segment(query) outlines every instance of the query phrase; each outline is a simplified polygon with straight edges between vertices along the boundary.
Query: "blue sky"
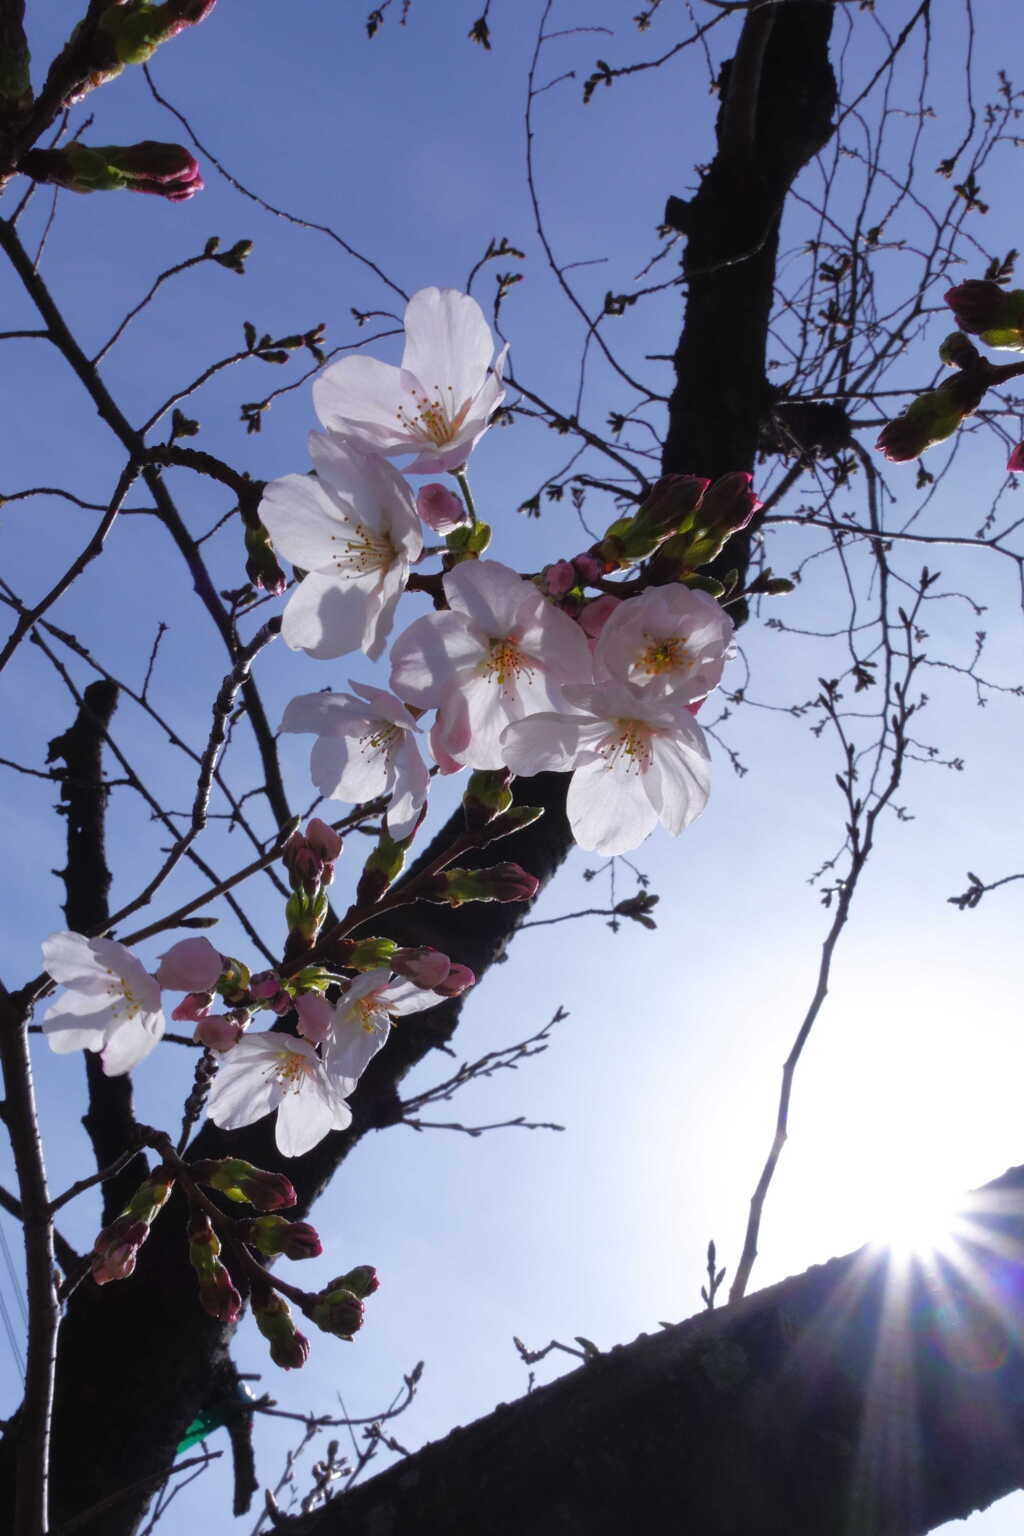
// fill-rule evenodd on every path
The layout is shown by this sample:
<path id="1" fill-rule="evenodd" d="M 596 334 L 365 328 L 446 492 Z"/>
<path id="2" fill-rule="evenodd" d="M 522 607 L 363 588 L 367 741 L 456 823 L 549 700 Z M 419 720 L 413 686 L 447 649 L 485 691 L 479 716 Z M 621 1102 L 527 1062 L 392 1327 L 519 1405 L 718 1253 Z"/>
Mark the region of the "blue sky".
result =
<path id="1" fill-rule="evenodd" d="M 541 1058 L 466 1091 L 432 1118 L 478 1124 L 518 1115 L 565 1124 L 565 1133 L 499 1131 L 480 1138 L 399 1128 L 363 1141 L 315 1214 L 328 1251 L 316 1274 L 371 1260 L 385 1279 L 355 1344 L 319 1339 L 304 1373 L 277 1375 L 247 1323 L 237 1353 L 285 1407 L 364 1414 L 381 1408 L 418 1358 L 428 1367 L 417 1403 L 395 1430 L 412 1447 L 525 1390 L 512 1334 L 535 1346 L 583 1333 L 604 1348 L 696 1310 L 708 1237 L 731 1272 L 774 1115 L 779 1069 L 810 993 L 828 914 L 807 878 L 843 840 L 835 746 L 783 708 L 813 696 L 836 651 L 753 623 L 742 635 L 754 697 L 783 709 L 736 708 L 722 732 L 750 772 L 739 778 L 719 749 L 710 808 L 678 843 L 658 834 L 636 857 L 660 897 L 657 934 L 627 925 L 616 936 L 599 920 L 527 931 L 467 1006 L 456 1049 L 469 1059 L 534 1033 L 562 1003 L 570 1012 Z M 914 820 L 888 819 L 837 963 L 833 992 L 798 1077 L 789 1144 L 768 1209 L 755 1282 L 760 1286 L 853 1247 L 876 1231 L 894 1186 L 969 1188 L 1021 1160 L 1017 1088 L 1023 1063 L 1012 956 L 1020 921 L 1014 886 L 963 915 L 947 903 L 970 867 L 989 879 L 1017 868 L 1017 699 L 997 693 L 979 710 L 968 680 L 935 670 L 920 734 L 965 770 L 913 765 L 903 796 Z M 572 409 L 583 328 L 543 264 L 523 175 L 523 101 L 540 4 L 496 5 L 490 54 L 464 41 L 479 4 L 419 1 L 367 43 L 360 7 L 220 3 L 207 24 L 157 55 L 153 78 L 223 164 L 270 203 L 335 229 L 407 293 L 428 284 L 460 286 L 491 237 L 505 236 L 528 255 L 502 313 L 517 375 L 548 400 Z M 103 375 L 134 421 L 240 341 L 245 319 L 276 335 L 326 322 L 332 347 L 361 341 L 350 310 L 401 312 L 402 298 L 327 236 L 271 217 L 204 165 L 208 191 L 181 207 L 129 196 L 61 197 L 41 268 L 88 350 L 96 350 L 160 268 L 198 252 L 211 234 L 256 242 L 245 278 L 205 265 L 171 282 L 111 355 Z M 626 62 L 664 52 L 687 25 L 681 5 L 640 37 L 622 0 L 559 0 L 539 80 L 576 71 L 536 100 L 536 176 L 556 252 L 590 304 L 625 288 L 650 258 L 666 194 L 685 195 L 712 149 L 713 102 L 700 49 L 580 103 L 580 84 L 597 57 Z M 52 616 L 139 687 L 158 622 L 169 624 L 154 677 L 154 699 L 189 742 L 200 742 L 224 661 L 161 529 L 137 515 L 120 521 L 108 552 Z M 4 490 L 51 483 L 98 502 L 109 496 L 122 462 L 60 358 L 31 340 L 6 343 Z M 490 433 L 473 458 L 473 484 L 499 558 L 528 570 L 589 543 L 567 498 L 530 522 L 514 510 L 569 458 L 568 440 L 522 422 Z M 61 835 L 49 784 L 21 777 L 7 781 L 10 910 L 0 973 L 15 985 L 38 968 L 38 942 L 61 923 Z M 314 423 L 307 384 L 276 400 L 258 435 L 246 435 L 237 411 L 300 374 L 251 361 L 222 374 L 184 409 L 203 422 L 196 444 L 263 478 L 306 468 L 304 434 Z M 956 597 L 928 607 L 934 654 L 969 662 L 975 630 L 987 630 L 986 673 L 1003 684 L 1019 681 L 1019 598 L 1010 561 L 944 549 L 927 561 L 987 609 L 982 619 Z M 33 595 L 89 535 L 93 514 L 44 497 L 0 510 L 0 565 L 17 592 Z M 38 767 L 71 710 L 54 670 L 27 645 L 0 682 L 12 756 Z M 1005 476 L 990 438 L 970 442 L 915 529 L 973 533 Z M 78 1065 L 37 1050 L 54 1189 L 82 1172 Z M 181 136 L 134 71 L 80 107 L 93 143 Z M 938 110 L 917 153 L 928 172 L 958 142 L 966 119 L 948 80 L 964 53 L 955 0 L 939 0 L 945 29 L 925 97 Z M 622 358 L 661 392 L 678 324 L 678 289 L 614 322 Z M 136 799 L 116 791 L 110 824 L 115 903 L 134 894 L 165 838 Z M 375 676 L 363 657 L 323 665 L 273 647 L 257 670 L 272 720 L 293 694 Z M 127 702 L 116 720 L 126 746 L 166 804 L 188 802 L 187 764 Z M 187 1086 L 188 1064 L 167 1047 L 136 1074 L 140 1114 L 169 1120 Z M 812 631 L 834 627 L 835 571 L 814 581 L 814 565 L 794 597 L 765 612 Z M 537 909 L 540 918 L 604 902 L 606 882 L 583 877 L 600 859 L 577 853 Z M 1001 59 L 997 5 L 977 20 L 978 100 L 990 98 Z M 227 505 L 203 480 L 171 476 L 190 527 L 206 528 Z M 978 241 L 1003 252 L 1021 238 L 997 179 Z M 599 429 L 629 394 L 596 369 L 584 393 L 583 418 Z M 232 523 L 208 545 L 220 587 L 242 582 L 241 537 Z M 845 60 L 851 79 L 869 77 L 882 41 L 860 17 Z M 912 469 L 887 471 L 892 527 L 918 510 Z M 205 1505 L 215 1471 L 170 1507 L 163 1529 L 183 1532 Z M 294 803 L 309 799 L 303 740 L 286 737 L 281 753 Z M 814 547 L 806 530 L 783 530 L 769 558 L 785 572 Z M 939 318 L 905 361 L 908 383 L 932 375 Z M 213 829 L 210 859 L 224 871 L 246 862 L 240 839 Z M 787 267 L 799 262 L 814 221 L 798 211 L 783 237 Z M 5 281 L 3 329 L 35 324 L 23 294 Z M 272 1482 L 288 1442 L 260 1426 L 261 1475 Z M 893 251 L 883 279 L 894 296 L 914 271 L 912 251 Z M 1020 1496 L 968 1526 L 998 1536 L 1020 1512 Z M 36 59 L 60 45 L 62 19 L 34 17 Z M 65 1223 L 70 1240 L 88 1246 L 96 1214 L 80 1201 Z M 268 934 L 281 932 L 269 888 L 255 888 L 251 907 Z M 51 207 L 42 189 L 23 220 L 32 250 Z M 252 755 L 240 738 L 229 771 L 239 791 L 252 781 Z M 244 956 L 246 944 L 225 908 L 214 942 Z M 184 870 L 167 886 L 160 912 L 197 889 Z M 730 52 L 731 21 L 707 40 L 714 67 Z M 442 1059 L 418 1069 L 413 1092 L 448 1074 Z M 909 108 L 917 86 L 909 63 L 895 94 Z M 368 349 L 396 361 L 398 334 Z M 596 527 L 611 519 L 611 505 L 589 502 Z M 475 290 L 486 304 L 494 281 L 486 267 Z M 907 220 L 907 247 L 925 236 Z"/>

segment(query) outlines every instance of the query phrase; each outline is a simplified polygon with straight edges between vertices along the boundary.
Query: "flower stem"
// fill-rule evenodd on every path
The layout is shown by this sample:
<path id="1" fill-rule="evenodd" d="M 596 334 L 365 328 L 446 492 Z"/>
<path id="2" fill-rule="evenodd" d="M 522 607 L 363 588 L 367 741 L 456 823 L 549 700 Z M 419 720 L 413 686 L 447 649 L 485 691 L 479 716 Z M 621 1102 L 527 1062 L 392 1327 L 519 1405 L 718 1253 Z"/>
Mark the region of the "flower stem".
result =
<path id="1" fill-rule="evenodd" d="M 475 504 L 466 474 L 463 468 L 452 472 L 462 495 L 473 526 L 477 526 L 478 520 Z"/>

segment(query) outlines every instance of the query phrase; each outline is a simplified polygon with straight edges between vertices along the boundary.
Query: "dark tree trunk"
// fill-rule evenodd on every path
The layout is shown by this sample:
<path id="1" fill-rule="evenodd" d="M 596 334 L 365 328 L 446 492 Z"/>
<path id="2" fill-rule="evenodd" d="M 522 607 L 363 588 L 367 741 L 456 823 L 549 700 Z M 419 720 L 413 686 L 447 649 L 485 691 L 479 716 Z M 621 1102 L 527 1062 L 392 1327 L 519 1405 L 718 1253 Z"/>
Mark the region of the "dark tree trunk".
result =
<path id="1" fill-rule="evenodd" d="M 304 1521 L 285 1522 L 289 1536 L 620 1536 L 626 1530 L 708 1536 L 914 1536 L 974 1512 L 1019 1487 L 1024 1476 L 1024 1357 L 1020 1300 L 1024 1283 L 1024 1168 L 1016 1168 L 971 1198 L 975 1237 L 961 1248 L 959 1264 L 932 1256 L 909 1271 L 889 1267 L 883 1251 L 863 1249 L 775 1285 L 737 1304 L 639 1339 L 424 1449 Z"/>
<path id="2" fill-rule="evenodd" d="M 719 115 L 719 152 L 688 209 L 671 199 L 670 214 L 687 225 L 689 296 L 676 361 L 679 380 L 670 405 L 664 469 L 716 475 L 753 466 L 758 430 L 766 409 L 765 351 L 774 280 L 778 222 L 793 179 L 828 139 L 836 89 L 827 54 L 834 0 L 791 0 L 754 9 L 746 19 Z M 75 1526 L 78 1536 L 131 1536 L 150 1494 L 143 1480 L 161 1478 L 187 1425 L 231 1374 L 226 1355 L 229 1333 L 199 1312 L 181 1238 L 181 1214 L 171 1207 L 156 1225 L 133 1278 L 102 1290 L 86 1281 L 72 1300 L 60 1338 L 54 1443 L 53 1516 L 57 1527 L 121 1490 L 133 1490 Z M 460 1012 L 456 1003 L 406 1021 L 358 1086 L 352 1128 L 286 1165 L 306 1210 L 365 1131 L 392 1124 L 398 1112 L 398 1085 L 410 1067 L 453 1032 Z M 433 942 L 481 974 L 504 950 L 523 914 L 520 907 L 492 906 L 457 910 L 421 907 L 398 914 L 387 930 L 410 942 Z M 520 785 L 526 801 L 548 806 L 540 823 L 501 845 L 499 857 L 517 860 L 546 884 L 571 849 L 559 775 Z M 194 1150 L 205 1157 L 231 1150 L 269 1168 L 281 1166 L 269 1122 L 226 1137 L 207 1125 Z M 608 1456 L 624 1486 L 636 1488 L 648 1477 L 601 1438 L 577 1451 L 590 1465 Z M 14 1425 L 0 1449 L 0 1507 L 7 1507 Z M 729 565 L 744 569 L 745 549 L 729 553 Z M 701 1529 L 680 1509 L 682 1523 Z M 586 1530 L 585 1521 L 561 1529 Z"/>

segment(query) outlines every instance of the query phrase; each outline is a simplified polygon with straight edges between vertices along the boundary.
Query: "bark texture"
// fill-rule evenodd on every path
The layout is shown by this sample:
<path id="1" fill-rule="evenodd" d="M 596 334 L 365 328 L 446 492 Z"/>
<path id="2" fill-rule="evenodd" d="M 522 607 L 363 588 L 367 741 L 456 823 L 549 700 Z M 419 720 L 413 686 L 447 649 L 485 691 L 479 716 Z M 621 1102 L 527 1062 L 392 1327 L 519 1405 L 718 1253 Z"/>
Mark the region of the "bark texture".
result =
<path id="1" fill-rule="evenodd" d="M 766 409 L 765 351 L 774 280 L 779 216 L 795 176 L 827 140 L 836 92 L 827 54 L 834 0 L 792 0 L 755 9 L 747 16 L 719 115 L 719 149 L 691 206 L 673 205 L 687 222 L 689 295 L 676 361 L 678 381 L 670 406 L 664 469 L 713 475 L 753 466 L 758 430 Z M 102 1290 L 85 1283 L 74 1297 L 60 1338 L 54 1448 L 55 1526 L 105 1504 L 74 1526 L 79 1536 L 132 1536 L 151 1490 L 139 1479 L 162 1477 L 186 1426 L 230 1377 L 226 1331 L 197 1308 L 181 1235 L 181 1213 L 172 1207 L 159 1220 L 131 1280 Z M 286 1164 L 307 1210 L 361 1135 L 392 1123 L 399 1113 L 398 1085 L 411 1066 L 452 1034 L 460 1011 L 454 1003 L 407 1020 L 358 1085 L 351 1130 L 330 1137 L 306 1157 Z M 407 942 L 435 944 L 482 975 L 508 945 L 524 909 L 496 906 L 457 910 L 416 907 L 380 928 Z M 653 1471 L 596 1429 L 592 1444 L 580 1437 L 569 1470 L 544 1460 L 551 1507 L 565 1510 L 565 1530 L 605 1529 L 571 1513 L 573 1499 L 605 1465 L 632 1491 L 647 1486 Z M 547 806 L 543 820 L 501 845 L 494 858 L 515 859 L 546 884 L 571 849 L 561 776 L 545 776 L 520 786 L 525 802 Z M 226 1137 L 208 1125 L 195 1142 L 196 1155 L 239 1154 L 266 1168 L 281 1167 L 269 1122 Z M 567 1401 L 580 1389 L 579 1411 L 564 1409 L 578 1427 L 585 1424 L 592 1376 L 583 1374 L 559 1389 Z M 0 1449 L 0 1508 L 6 1497 L 15 1424 Z M 641 1410 L 641 1391 L 633 1411 L 653 1427 L 662 1409 Z M 729 551 L 728 565 L 744 569 L 748 549 Z M 704 1405 L 724 1422 L 726 1396 Z M 690 1530 L 703 1528 L 680 1509 L 680 1517 Z"/>
<path id="2" fill-rule="evenodd" d="M 947 1521 L 963 1518 L 1019 1487 L 1024 1473 L 1024 1168 L 1015 1168 L 970 1199 L 974 1236 L 959 1249 L 959 1263 L 932 1256 L 903 1270 L 880 1250 L 863 1249 L 784 1281 L 721 1311 L 707 1313 L 604 1355 L 551 1385 L 425 1448 L 311 1517 L 281 1525 L 292 1536 L 615 1536 L 624 1530 L 709 1536 L 918 1536 Z"/>

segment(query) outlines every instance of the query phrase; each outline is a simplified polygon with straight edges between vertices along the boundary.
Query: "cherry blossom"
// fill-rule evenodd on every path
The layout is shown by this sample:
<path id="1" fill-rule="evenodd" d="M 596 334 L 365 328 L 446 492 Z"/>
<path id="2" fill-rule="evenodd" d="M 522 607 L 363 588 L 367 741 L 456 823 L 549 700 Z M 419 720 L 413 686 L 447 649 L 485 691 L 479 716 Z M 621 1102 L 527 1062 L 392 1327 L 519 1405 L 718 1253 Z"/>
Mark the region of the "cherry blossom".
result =
<path id="1" fill-rule="evenodd" d="M 502 731 L 510 722 L 539 711 L 564 709 L 563 684 L 591 681 L 592 663 L 586 637 L 572 619 L 546 601 L 536 587 L 496 561 L 472 560 L 459 564 L 443 578 L 449 609 L 417 619 L 392 645 L 392 689 L 413 706 L 440 710 L 429 740 L 436 759 L 446 773 L 466 764 L 477 769 L 504 766 L 500 743 Z"/>
<path id="2" fill-rule="evenodd" d="M 208 1112 L 210 1119 L 224 1130 L 241 1129 L 277 1109 L 276 1143 L 283 1156 L 295 1157 L 307 1152 L 333 1130 L 343 1130 L 351 1123 L 352 1115 L 342 1083 L 330 1074 L 313 1045 L 284 1033 L 272 1031 L 243 1037 L 224 1059 L 210 1093 Z"/>
<path id="3" fill-rule="evenodd" d="M 444 1000 L 438 992 L 422 988 L 405 979 L 393 976 L 388 968 L 378 968 L 359 975 L 350 983 L 337 1006 L 324 1048 L 325 1065 L 332 1079 L 346 1095 L 351 1093 L 368 1064 L 386 1042 L 390 1032 L 392 1017 L 406 1015 L 427 1009 Z"/>
<path id="4" fill-rule="evenodd" d="M 596 687 L 568 687 L 564 693 L 575 714 L 538 713 L 507 728 L 501 742 L 506 762 L 516 773 L 530 775 L 546 770 L 573 771 L 567 797 L 567 814 L 576 842 L 585 849 L 609 855 L 626 852 L 640 845 L 659 821 L 676 836 L 705 808 L 709 789 L 709 756 L 703 734 L 681 700 L 622 682 L 605 682 Z"/>
<path id="5" fill-rule="evenodd" d="M 323 797 L 358 804 L 384 794 L 392 795 L 387 814 L 389 835 L 399 841 L 414 831 L 429 787 L 429 774 L 416 745 L 417 724 L 403 703 L 385 690 L 351 682 L 352 694 L 324 692 L 297 696 L 286 706 L 281 731 L 317 734 L 309 759 L 312 780 Z"/>
<path id="6" fill-rule="evenodd" d="M 160 984 L 122 944 L 106 938 L 89 938 L 66 930 L 52 935 L 42 945 L 44 964 L 52 979 L 65 987 L 65 992 L 47 1009 L 42 1026 L 52 1050 L 62 1054 L 81 1048 L 100 1052 L 105 1074 L 122 1075 L 132 1069 L 154 1048 L 164 1033 L 165 1023 L 160 1005 Z"/>
<path id="7" fill-rule="evenodd" d="M 324 660 L 362 649 L 375 660 L 383 650 L 410 567 L 423 550 L 420 525 L 410 487 L 392 466 L 375 454 L 358 452 L 355 446 L 335 437 L 311 432 L 309 442 L 317 478 L 293 474 L 268 484 L 258 512 L 278 551 L 308 573 L 292 595 L 283 614 L 282 635 L 289 647 Z"/>
<path id="8" fill-rule="evenodd" d="M 603 623 L 593 656 L 596 679 L 608 678 L 654 688 L 692 702 L 705 697 L 720 682 L 725 663 L 732 655 L 733 622 L 711 595 L 676 584 L 652 588 L 619 604 Z"/>
<path id="9" fill-rule="evenodd" d="M 492 414 L 505 396 L 500 379 L 507 347 L 491 367 L 495 344 L 478 302 L 456 290 L 428 287 L 413 294 L 405 313 L 406 343 L 400 368 L 358 354 L 331 364 L 313 385 L 313 400 L 319 419 L 328 430 L 356 442 L 361 449 L 388 456 L 414 453 L 418 456 L 409 469 L 413 474 L 460 470 L 488 426 Z"/>

